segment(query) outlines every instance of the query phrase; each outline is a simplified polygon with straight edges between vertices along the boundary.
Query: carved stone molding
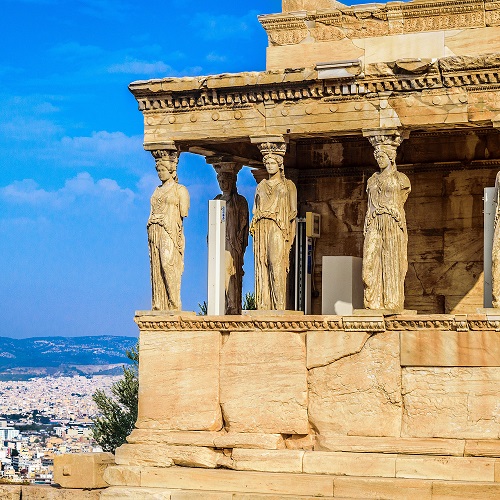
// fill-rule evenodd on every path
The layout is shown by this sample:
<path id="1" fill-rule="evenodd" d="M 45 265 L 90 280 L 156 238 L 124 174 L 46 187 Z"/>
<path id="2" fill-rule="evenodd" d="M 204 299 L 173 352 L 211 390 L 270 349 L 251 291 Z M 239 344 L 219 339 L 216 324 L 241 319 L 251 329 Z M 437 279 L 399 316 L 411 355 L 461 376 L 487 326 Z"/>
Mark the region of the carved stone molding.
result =
<path id="1" fill-rule="evenodd" d="M 319 331 L 331 331 L 342 330 L 342 322 L 340 318 L 327 317 L 312 319 L 272 319 L 266 320 L 254 319 L 250 320 L 242 319 L 223 319 L 219 320 L 208 317 L 201 317 L 193 319 L 186 319 L 177 317 L 172 319 L 160 318 L 151 318 L 143 319 L 136 317 L 136 323 L 141 331 L 155 331 L 159 330 L 170 331 L 219 331 L 223 332 L 242 331 L 251 331 L 255 330 L 264 331 L 272 330 L 294 332 Z"/>
<path id="2" fill-rule="evenodd" d="M 383 317 L 360 317 L 354 316 L 352 317 L 343 317 L 342 320 L 343 329 L 347 332 L 368 332 L 373 333 L 378 332 L 382 332 L 386 330 L 384 319 Z"/>
<path id="3" fill-rule="evenodd" d="M 234 159 L 229 156 L 225 155 L 214 155 L 212 156 L 207 156 L 205 161 L 209 164 L 213 166 L 217 173 L 227 172 L 236 175 L 242 169 L 242 164 L 238 162 L 234 161 Z"/>
<path id="4" fill-rule="evenodd" d="M 168 125 L 175 122 L 175 116 L 180 113 L 192 113 L 198 110 L 212 111 L 212 120 L 222 110 L 242 111 L 261 105 L 275 105 L 286 102 L 290 104 L 309 100 L 313 101 L 334 102 L 353 99 L 366 100 L 377 98 L 381 92 L 400 93 L 415 95 L 423 91 L 435 90 L 460 89 L 473 92 L 498 89 L 500 85 L 500 54 L 491 54 L 486 56 L 472 57 L 447 57 L 428 65 L 424 73 L 404 72 L 404 65 L 386 65 L 367 75 L 352 75 L 348 82 L 343 79 L 317 79 L 317 72 L 303 72 L 292 81 L 287 72 L 247 74 L 243 75 L 240 86 L 221 86 L 210 90 L 200 89 L 201 79 L 193 79 L 192 89 L 186 89 L 185 83 L 178 79 L 169 79 L 169 90 L 165 91 L 162 85 L 154 85 L 149 82 L 137 82 L 129 86 L 138 100 L 139 108 L 146 116 L 162 116 L 162 124 Z M 220 77 L 215 76 L 210 78 L 218 83 Z M 465 104 L 468 98 L 464 92 L 463 99 Z M 177 91 L 175 84 L 179 82 Z"/>
<path id="5" fill-rule="evenodd" d="M 263 15 L 260 20 L 268 35 L 269 39 L 271 45 L 290 45 L 297 44 L 304 40 L 308 35 L 309 31 L 304 19 L 299 18 L 294 15 L 281 15 L 283 16 L 278 16 L 266 18 Z"/>
<path id="6" fill-rule="evenodd" d="M 489 319 L 483 315 L 449 314 L 425 315 L 414 315 L 410 316 L 400 315 L 382 317 L 362 316 L 293 316 L 283 317 L 271 316 L 262 318 L 248 316 L 198 316 L 160 315 L 150 316 L 145 313 L 137 316 L 135 320 L 141 331 L 218 331 L 223 332 L 242 331 L 283 331 L 300 333 L 310 331 L 336 331 L 376 333 L 386 331 L 408 331 L 425 330 L 465 332 L 470 331 L 500 331 L 500 320 Z"/>
<path id="7" fill-rule="evenodd" d="M 386 129 L 380 128 L 378 129 L 367 129 L 362 131 L 364 137 L 368 138 L 371 145 L 375 148 L 382 146 L 390 147 L 395 150 L 400 146 L 402 142 L 406 137 L 404 133 L 403 134 L 397 129 Z"/>
<path id="8" fill-rule="evenodd" d="M 426 318 L 424 317 L 420 319 L 416 318 L 410 319 L 400 318 L 390 319 L 386 319 L 386 329 L 392 331 L 402 331 L 425 330 L 434 329 L 432 330 L 449 331 L 454 330 L 454 318 L 444 315 L 443 314 L 443 319 L 433 318 Z"/>

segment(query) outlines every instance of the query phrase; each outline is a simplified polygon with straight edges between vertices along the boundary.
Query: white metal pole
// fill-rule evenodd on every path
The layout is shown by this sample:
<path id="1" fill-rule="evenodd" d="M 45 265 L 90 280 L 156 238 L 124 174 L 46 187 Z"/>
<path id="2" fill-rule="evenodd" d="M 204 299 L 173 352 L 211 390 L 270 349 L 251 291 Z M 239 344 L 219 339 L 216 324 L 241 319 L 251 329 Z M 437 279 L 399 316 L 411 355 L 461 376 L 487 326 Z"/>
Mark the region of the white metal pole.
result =
<path id="1" fill-rule="evenodd" d="M 225 315 L 225 252 L 226 218 L 226 201 L 222 200 L 209 200 L 209 220 L 208 243 L 208 302 L 207 313 L 210 315 Z"/>

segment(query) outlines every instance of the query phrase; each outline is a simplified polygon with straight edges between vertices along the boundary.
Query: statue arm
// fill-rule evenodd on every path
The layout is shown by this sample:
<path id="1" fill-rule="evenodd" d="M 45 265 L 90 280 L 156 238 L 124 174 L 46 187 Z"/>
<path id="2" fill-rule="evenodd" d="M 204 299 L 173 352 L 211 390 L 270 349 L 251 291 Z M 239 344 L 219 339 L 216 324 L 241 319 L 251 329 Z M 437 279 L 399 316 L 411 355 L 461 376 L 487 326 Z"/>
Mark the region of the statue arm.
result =
<path id="1" fill-rule="evenodd" d="M 188 191 L 186 187 L 182 185 L 179 185 L 179 208 L 181 217 L 184 218 L 188 216 L 188 212 L 190 207 L 190 199 Z"/>
<path id="2" fill-rule="evenodd" d="M 409 179 L 405 174 L 399 173 L 400 175 L 400 182 L 401 188 L 407 192 L 407 195 L 409 195 L 411 191 L 411 184 Z"/>

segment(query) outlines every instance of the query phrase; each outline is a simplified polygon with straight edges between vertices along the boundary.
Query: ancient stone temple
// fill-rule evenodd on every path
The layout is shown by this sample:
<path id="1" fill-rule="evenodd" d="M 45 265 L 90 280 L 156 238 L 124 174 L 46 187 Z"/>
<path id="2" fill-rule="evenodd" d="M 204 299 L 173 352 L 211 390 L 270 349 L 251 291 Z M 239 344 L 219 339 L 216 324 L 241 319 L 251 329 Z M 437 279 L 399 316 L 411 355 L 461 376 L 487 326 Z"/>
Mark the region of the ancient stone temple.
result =
<path id="1" fill-rule="evenodd" d="M 369 311 L 347 316 L 322 315 L 321 293 L 312 299 L 312 315 L 271 311 L 252 314 L 202 317 L 171 311 L 139 311 L 135 318 L 140 330 L 140 375 L 139 416 L 136 427 L 103 475 L 110 487 L 101 492 L 101 499 L 168 499 L 241 500 L 334 498 L 351 499 L 487 499 L 500 498 L 500 311 L 483 309 L 483 188 L 494 185 L 500 162 L 500 0 L 446 0 L 346 6 L 332 0 L 283 0 L 283 12 L 258 18 L 269 37 L 266 71 L 190 78 L 168 78 L 131 83 L 130 88 L 144 117 L 144 147 L 160 158 L 162 150 L 198 153 L 215 165 L 218 158 L 242 168 L 252 168 L 257 181 L 275 175 L 281 161 L 264 169 L 262 150 L 280 152 L 284 164 L 281 186 L 295 184 L 299 218 L 309 211 L 321 214 L 321 236 L 315 244 L 313 281 L 317 290 L 324 290 L 322 257 L 345 256 L 365 259 L 364 273 L 374 278 L 380 257 L 362 255 L 366 234 L 370 239 L 364 252 L 375 252 L 387 242 L 396 246 L 393 302 L 374 299 Z M 391 192 L 394 207 L 381 209 L 381 195 Z M 289 288 L 286 309 L 293 309 Z M 372 289 L 384 288 L 373 278 Z M 383 309 L 393 309 L 400 314 L 384 314 Z"/>

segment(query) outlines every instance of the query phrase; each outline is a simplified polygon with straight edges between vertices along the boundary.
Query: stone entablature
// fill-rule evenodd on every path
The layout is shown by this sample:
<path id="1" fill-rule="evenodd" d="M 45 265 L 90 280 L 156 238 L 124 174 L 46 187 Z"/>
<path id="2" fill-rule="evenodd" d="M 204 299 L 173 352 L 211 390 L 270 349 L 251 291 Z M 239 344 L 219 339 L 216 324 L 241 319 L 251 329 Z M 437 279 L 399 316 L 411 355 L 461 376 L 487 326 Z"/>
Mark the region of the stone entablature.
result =
<path id="1" fill-rule="evenodd" d="M 443 0 L 437 1 L 390 2 L 386 4 L 377 3 L 351 6 L 341 5 L 336 8 L 326 9 L 322 6 L 316 10 L 301 10 L 260 16 L 259 20 L 268 34 L 271 45 L 298 44 L 308 38 L 316 41 L 339 40 L 346 38 L 351 39 L 421 32 L 498 26 L 500 22 L 500 2 L 496 0 Z"/>
<path id="2" fill-rule="evenodd" d="M 320 79 L 316 69 L 303 69 L 295 71 L 280 70 L 197 77 L 173 78 L 132 82 L 129 87 L 138 101 L 140 111 L 147 113 L 183 112 L 200 109 L 239 109 L 262 103 L 278 103 L 284 101 L 295 102 L 310 99 L 322 99 L 333 97 L 348 99 L 373 98 L 373 93 L 382 92 L 417 92 L 429 89 L 439 89 L 471 87 L 473 91 L 487 90 L 492 85 L 500 85 L 500 54 L 489 54 L 480 57 L 468 56 L 453 56 L 434 61 L 380 63 L 369 67 L 364 73 L 347 77 Z M 217 122 L 218 117 L 212 116 L 213 120 Z M 174 127 L 175 121 L 168 121 Z"/>
<path id="3" fill-rule="evenodd" d="M 479 57 L 452 57 L 410 65 L 406 63 L 380 63 L 369 68 L 371 72 L 342 78 L 318 79 L 318 71 L 305 69 L 298 71 L 275 71 L 190 78 L 169 78 L 131 83 L 130 89 L 136 98 L 145 120 L 145 147 L 150 149 L 162 141 L 176 141 L 182 149 L 207 154 L 233 154 L 234 160 L 247 164 L 260 165 L 261 161 L 256 148 L 249 148 L 249 136 L 260 133 L 281 134 L 292 139 L 298 138 L 342 134 L 361 135 L 361 129 L 402 127 L 407 130 L 436 128 L 449 129 L 459 126 L 497 125 L 500 114 L 498 91 L 500 83 L 500 55 L 493 54 Z M 238 150 L 227 139 L 238 140 L 244 143 Z"/>

